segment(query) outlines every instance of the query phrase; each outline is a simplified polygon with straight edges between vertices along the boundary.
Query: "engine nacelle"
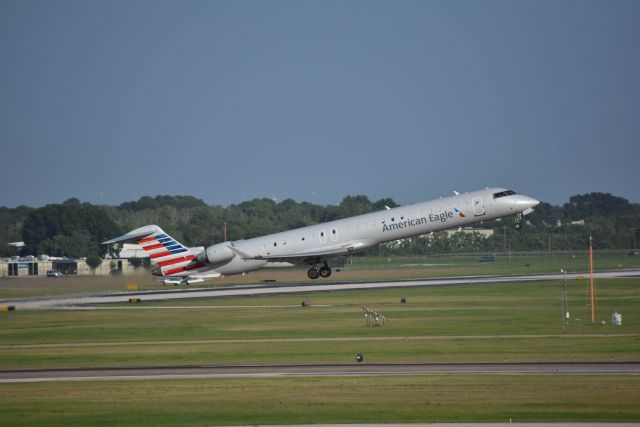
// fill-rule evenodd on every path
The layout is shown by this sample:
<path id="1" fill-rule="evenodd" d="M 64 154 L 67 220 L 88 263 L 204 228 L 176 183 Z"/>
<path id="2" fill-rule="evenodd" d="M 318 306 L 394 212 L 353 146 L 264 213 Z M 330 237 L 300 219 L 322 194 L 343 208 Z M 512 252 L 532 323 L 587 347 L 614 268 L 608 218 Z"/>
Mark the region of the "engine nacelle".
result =
<path id="1" fill-rule="evenodd" d="M 235 253 L 228 247 L 229 243 L 218 243 L 220 244 L 213 245 L 207 248 L 206 251 L 202 252 L 196 257 L 199 262 L 205 262 L 210 264 L 215 267 L 226 264 L 232 260 L 235 256 Z"/>

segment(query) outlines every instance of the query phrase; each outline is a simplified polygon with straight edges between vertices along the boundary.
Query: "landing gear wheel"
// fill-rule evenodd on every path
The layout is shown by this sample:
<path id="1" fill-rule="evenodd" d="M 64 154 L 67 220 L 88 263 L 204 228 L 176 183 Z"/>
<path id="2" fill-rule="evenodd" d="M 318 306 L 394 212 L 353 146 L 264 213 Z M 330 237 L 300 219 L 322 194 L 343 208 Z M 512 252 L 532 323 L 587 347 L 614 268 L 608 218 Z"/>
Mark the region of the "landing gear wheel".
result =
<path id="1" fill-rule="evenodd" d="M 515 229 L 518 230 L 521 228 L 521 224 L 520 223 L 516 223 L 515 225 Z"/>
<path id="2" fill-rule="evenodd" d="M 320 268 L 319 273 L 321 277 L 326 278 L 330 277 L 332 273 L 332 269 L 327 265 L 325 265 Z"/>
<path id="3" fill-rule="evenodd" d="M 308 269 L 308 277 L 313 280 L 317 279 L 320 275 L 319 271 L 315 267 Z"/>

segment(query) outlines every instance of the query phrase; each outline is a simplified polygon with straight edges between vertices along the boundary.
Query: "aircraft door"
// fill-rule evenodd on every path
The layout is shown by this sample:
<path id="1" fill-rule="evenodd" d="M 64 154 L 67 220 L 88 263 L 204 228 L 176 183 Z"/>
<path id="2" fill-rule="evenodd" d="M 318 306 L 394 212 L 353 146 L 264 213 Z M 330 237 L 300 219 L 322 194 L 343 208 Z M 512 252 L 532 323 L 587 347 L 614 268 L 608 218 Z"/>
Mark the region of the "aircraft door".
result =
<path id="1" fill-rule="evenodd" d="M 485 210 L 483 205 L 482 198 L 478 197 L 472 199 L 472 203 L 473 211 L 475 216 L 480 216 L 485 214 Z"/>
<path id="2" fill-rule="evenodd" d="M 331 231 L 331 240 L 333 241 L 337 241 L 338 239 L 338 235 L 337 228 L 335 227 L 333 227 Z"/>
<path id="3" fill-rule="evenodd" d="M 326 243 L 327 238 L 326 235 L 326 231 L 324 230 L 322 230 L 319 235 L 319 239 L 320 243 Z"/>

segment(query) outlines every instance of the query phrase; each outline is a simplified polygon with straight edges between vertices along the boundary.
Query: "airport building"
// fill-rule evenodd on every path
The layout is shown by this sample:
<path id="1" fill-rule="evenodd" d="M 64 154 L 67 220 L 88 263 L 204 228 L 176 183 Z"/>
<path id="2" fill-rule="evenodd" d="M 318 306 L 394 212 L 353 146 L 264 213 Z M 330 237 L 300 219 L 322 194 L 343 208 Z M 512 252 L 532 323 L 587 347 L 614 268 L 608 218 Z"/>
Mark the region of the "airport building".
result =
<path id="1" fill-rule="evenodd" d="M 143 250 L 142 246 L 138 244 L 128 243 L 124 243 L 119 253 L 119 258 L 124 259 L 135 258 L 146 259 L 150 256 Z"/>
<path id="2" fill-rule="evenodd" d="M 44 255 L 37 257 L 33 256 L 0 258 L 0 278 L 7 277 L 46 277 L 48 272 L 56 271 L 64 275 L 98 275 L 121 274 L 132 274 L 141 262 L 134 263 L 129 259 L 139 258 L 145 261 L 141 264 L 149 265 L 149 257 L 139 245 L 125 244 L 119 254 L 119 258 L 113 258 L 103 259 L 100 265 L 94 269 L 88 265 L 85 258 L 76 259 L 70 258 L 51 257 Z M 25 247 L 24 242 L 13 242 L 8 245 L 16 249 L 18 253 Z"/>
<path id="3" fill-rule="evenodd" d="M 136 268 L 128 259 L 106 259 L 102 261 L 101 265 L 93 269 L 86 263 L 86 259 L 54 258 L 16 257 L 0 259 L 0 277 L 45 277 L 49 271 L 57 271 L 65 275 L 98 275 L 121 274 L 132 274 Z"/>

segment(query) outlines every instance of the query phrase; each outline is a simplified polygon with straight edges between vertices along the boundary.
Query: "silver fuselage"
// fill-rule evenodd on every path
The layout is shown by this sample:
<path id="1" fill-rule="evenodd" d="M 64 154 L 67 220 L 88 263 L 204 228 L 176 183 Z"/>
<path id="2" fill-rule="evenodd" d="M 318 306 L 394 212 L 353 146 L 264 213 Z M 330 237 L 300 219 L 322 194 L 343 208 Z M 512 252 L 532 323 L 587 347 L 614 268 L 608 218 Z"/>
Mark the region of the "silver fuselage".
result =
<path id="1" fill-rule="evenodd" d="M 441 230 L 463 227 L 489 220 L 516 215 L 529 210 L 540 202 L 529 197 L 517 194 L 494 198 L 495 194 L 507 190 L 500 188 L 490 188 L 483 190 L 442 198 L 426 202 L 408 205 L 300 228 L 245 240 L 230 242 L 239 252 L 255 256 L 262 255 L 269 258 L 316 249 L 320 250 L 324 247 L 332 247 L 344 242 L 358 242 L 357 252 L 379 244 Z M 309 264 L 327 260 L 336 256 L 316 257 L 313 261 L 285 262 L 274 262 L 267 259 L 253 259 L 237 256 L 225 264 L 215 267 L 215 271 L 223 275 L 238 274 L 266 267 L 278 267 L 304 263 Z"/>

